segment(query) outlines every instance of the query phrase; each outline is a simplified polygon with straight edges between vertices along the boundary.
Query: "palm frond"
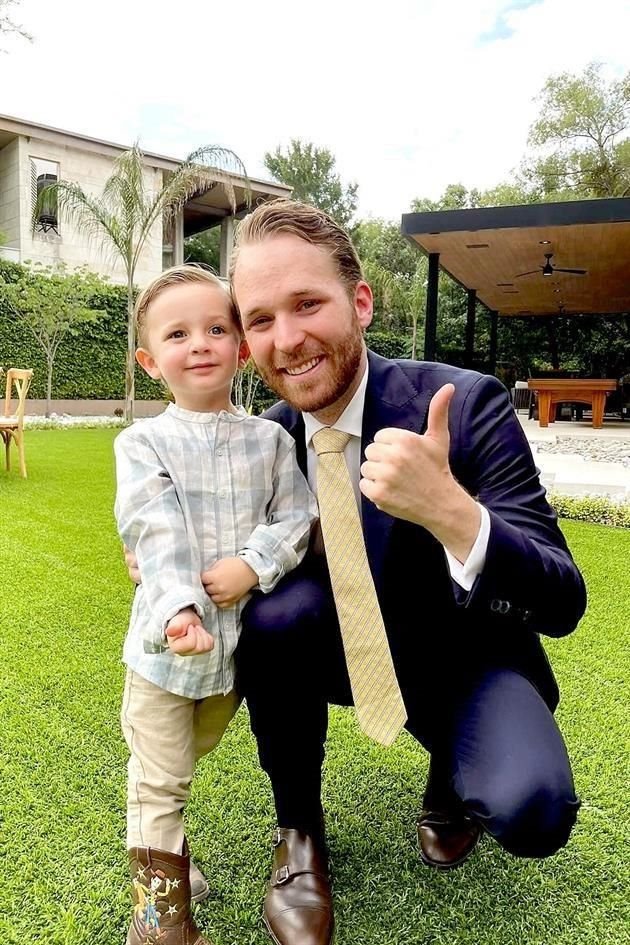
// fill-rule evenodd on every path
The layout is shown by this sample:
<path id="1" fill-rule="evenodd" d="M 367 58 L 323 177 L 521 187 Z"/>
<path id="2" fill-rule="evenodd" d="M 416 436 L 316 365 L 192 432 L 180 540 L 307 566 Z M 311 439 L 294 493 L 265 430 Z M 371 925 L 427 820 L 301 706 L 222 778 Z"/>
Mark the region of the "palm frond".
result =
<path id="1" fill-rule="evenodd" d="M 130 151 L 125 152 L 116 159 L 113 172 L 104 187 L 103 196 L 129 217 L 135 219 L 141 219 L 146 213 L 145 159 L 143 154 L 135 144 Z"/>
<path id="2" fill-rule="evenodd" d="M 132 249 L 138 239 L 144 242 L 143 235 L 146 230 L 146 221 L 152 206 L 152 194 L 147 192 L 145 174 L 145 160 L 143 154 L 135 144 L 132 149 L 119 156 L 115 163 L 113 172 L 104 187 L 103 197 L 107 200 L 114 215 L 118 220 L 126 249 L 126 257 L 131 260 L 133 254 Z"/>
<path id="3" fill-rule="evenodd" d="M 39 194 L 33 211 L 32 224 L 34 230 L 37 225 L 42 208 L 50 204 L 51 200 L 56 201 L 58 207 L 67 217 L 78 225 L 90 241 L 95 240 L 104 245 L 111 242 L 115 249 L 121 252 L 121 233 L 116 216 L 112 213 L 104 199 L 90 196 L 77 184 L 65 181 L 59 181 L 42 189 Z"/>
<path id="4" fill-rule="evenodd" d="M 200 196 L 220 185 L 224 189 L 234 213 L 236 208 L 235 177 L 240 185 L 244 184 L 248 203 L 250 192 L 249 180 L 243 163 L 236 154 L 228 149 L 212 146 L 206 146 L 195 151 L 171 174 L 165 179 L 162 189 L 156 194 L 152 204 L 148 207 L 144 218 L 143 235 L 135 249 L 134 260 L 138 259 L 146 239 L 154 224 L 160 219 L 167 227 L 189 200 L 196 196 Z"/>

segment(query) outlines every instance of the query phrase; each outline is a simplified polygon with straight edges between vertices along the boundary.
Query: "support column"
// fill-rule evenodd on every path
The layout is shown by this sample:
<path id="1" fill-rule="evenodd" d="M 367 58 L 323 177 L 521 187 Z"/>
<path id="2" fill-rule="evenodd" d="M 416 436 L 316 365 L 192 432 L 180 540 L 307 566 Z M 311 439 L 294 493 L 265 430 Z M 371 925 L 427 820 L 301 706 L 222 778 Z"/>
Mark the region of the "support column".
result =
<path id="1" fill-rule="evenodd" d="M 490 332 L 489 368 L 489 373 L 495 376 L 496 372 L 497 351 L 498 343 L 498 311 L 490 311 L 490 317 L 491 321 Z"/>
<path id="2" fill-rule="evenodd" d="M 475 326 L 477 294 L 475 289 L 469 289 L 467 292 L 467 317 L 465 335 L 465 356 L 464 363 L 466 368 L 472 368 L 473 364 L 474 354 Z"/>
<path id="3" fill-rule="evenodd" d="M 223 218 L 221 222 L 220 247 L 220 268 L 219 275 L 223 278 L 228 278 L 229 263 L 232 252 L 234 237 L 234 217 L 229 216 Z"/>
<path id="4" fill-rule="evenodd" d="M 424 361 L 435 361 L 436 347 L 437 319 L 438 291 L 439 263 L 439 253 L 430 253 L 428 258 L 429 262 L 426 306 L 424 352 Z"/>
<path id="5" fill-rule="evenodd" d="M 184 220 L 183 211 L 180 211 L 176 216 L 173 222 L 173 265 L 181 265 L 184 261 Z"/>

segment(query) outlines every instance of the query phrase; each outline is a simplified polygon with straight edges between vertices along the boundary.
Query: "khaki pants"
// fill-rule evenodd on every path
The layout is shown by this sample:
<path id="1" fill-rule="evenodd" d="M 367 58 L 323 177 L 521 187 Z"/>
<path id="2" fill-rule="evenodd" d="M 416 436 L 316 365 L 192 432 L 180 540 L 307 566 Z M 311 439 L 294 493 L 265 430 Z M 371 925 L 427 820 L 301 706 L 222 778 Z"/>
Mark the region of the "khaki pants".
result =
<path id="1" fill-rule="evenodd" d="M 215 748 L 239 706 L 240 700 L 235 692 L 194 700 L 165 691 L 129 669 L 126 677 L 121 716 L 122 731 L 130 751 L 128 767 L 127 847 L 150 846 L 178 854 L 182 851 L 184 832 L 182 812 L 190 792 L 196 761 Z"/>

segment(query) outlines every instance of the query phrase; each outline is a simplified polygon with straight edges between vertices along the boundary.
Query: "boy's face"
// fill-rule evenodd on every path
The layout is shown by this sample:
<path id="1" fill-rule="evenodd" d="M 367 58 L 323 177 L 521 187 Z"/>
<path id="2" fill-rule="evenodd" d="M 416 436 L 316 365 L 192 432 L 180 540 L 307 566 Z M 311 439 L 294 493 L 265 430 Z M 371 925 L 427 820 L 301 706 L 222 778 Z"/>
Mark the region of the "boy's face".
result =
<path id="1" fill-rule="evenodd" d="M 137 350 L 136 359 L 152 378 L 164 380 L 172 393 L 178 406 L 194 411 L 217 411 L 229 408 L 232 381 L 240 362 L 248 357 L 247 349 L 234 322 L 229 297 L 223 289 L 206 283 L 189 283 L 167 287 L 150 305 L 146 313 L 145 345 Z"/>
<path id="2" fill-rule="evenodd" d="M 279 234 L 256 243 L 246 244 L 240 249 L 233 278 L 233 287 L 242 318 L 245 334 L 254 362 L 268 386 L 299 410 L 311 412 L 323 423 L 332 423 L 339 417 L 358 386 L 366 356 L 363 332 L 372 319 L 372 294 L 366 282 L 359 282 L 350 296 L 329 253 L 321 247 L 306 242 L 293 235 Z"/>

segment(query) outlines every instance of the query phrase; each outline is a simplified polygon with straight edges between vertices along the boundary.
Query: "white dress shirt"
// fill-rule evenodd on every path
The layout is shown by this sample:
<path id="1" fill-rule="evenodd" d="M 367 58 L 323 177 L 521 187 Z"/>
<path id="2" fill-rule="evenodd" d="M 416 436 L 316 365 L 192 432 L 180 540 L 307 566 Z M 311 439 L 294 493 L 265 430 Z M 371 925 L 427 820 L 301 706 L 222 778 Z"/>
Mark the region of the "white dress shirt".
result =
<path id="1" fill-rule="evenodd" d="M 366 365 L 365 371 L 358 388 L 349 404 L 332 427 L 349 434 L 351 438 L 343 452 L 349 469 L 360 515 L 362 494 L 359 489 L 361 458 L 361 442 L 363 414 L 369 367 Z M 444 547 L 447 562 L 452 579 L 465 591 L 470 591 L 476 578 L 482 571 L 484 567 L 490 531 L 490 519 L 488 511 L 478 503 L 481 515 L 480 527 L 476 540 L 466 561 L 462 563 Z M 325 426 L 311 414 L 303 413 L 307 451 L 307 478 L 312 491 L 317 494 L 316 472 L 317 466 L 317 457 L 312 444 L 312 436 Z"/>

